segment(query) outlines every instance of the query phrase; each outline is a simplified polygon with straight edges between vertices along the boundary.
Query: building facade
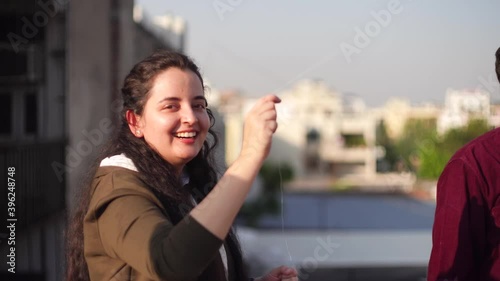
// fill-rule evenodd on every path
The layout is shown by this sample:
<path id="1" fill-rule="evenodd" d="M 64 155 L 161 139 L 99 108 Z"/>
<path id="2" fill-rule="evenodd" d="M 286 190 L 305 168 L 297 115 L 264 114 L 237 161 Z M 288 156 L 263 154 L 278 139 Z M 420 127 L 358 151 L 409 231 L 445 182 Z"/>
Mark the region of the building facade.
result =
<path id="1" fill-rule="evenodd" d="M 134 18 L 134 0 L 76 1 L 53 0 L 25 1 L 6 0 L 0 4 L 0 29 L 3 35 L 0 39 L 0 101 L 2 119 L 6 125 L 0 129 L 0 162 L 3 167 L 14 167 L 16 180 L 16 233 L 15 262 L 16 280 L 64 280 L 64 234 L 67 216 L 76 208 L 75 197 L 85 177 L 85 173 L 100 147 L 106 140 L 113 127 L 113 121 L 120 109 L 119 92 L 124 78 L 134 63 L 159 48 L 183 51 L 185 27 L 178 23 L 171 30 L 144 14 L 141 19 Z M 0 254 L 5 257 L 11 250 L 5 242 L 9 234 L 2 230 L 0 234 Z M 0 280 L 11 280 L 10 266 L 4 262 L 0 266 Z M 0 192 L 1 200 L 7 200 L 6 189 Z M 6 214 L 2 213 L 2 221 L 6 221 Z"/>
<path id="2" fill-rule="evenodd" d="M 437 128 L 439 134 L 443 134 L 450 129 L 462 127 L 467 125 L 470 119 L 482 119 L 489 120 L 490 116 L 490 96 L 488 92 L 482 89 L 470 90 L 461 90 L 447 89 L 445 100 L 445 105 L 438 119 Z"/>
<path id="3" fill-rule="evenodd" d="M 365 108 L 363 101 L 358 98 L 352 98 L 348 100 L 339 93 L 329 88 L 324 81 L 308 80 L 299 81 L 289 89 L 277 94 L 283 101 L 277 105 L 279 126 L 273 139 L 273 146 L 267 161 L 278 163 L 286 163 L 292 166 L 296 176 L 303 177 L 315 174 L 329 175 L 339 177 L 349 174 L 370 175 L 376 173 L 376 159 L 381 156 L 375 145 L 375 136 L 377 120 L 377 116 Z M 228 93 L 223 98 L 223 103 L 221 110 L 224 116 L 226 128 L 226 159 L 229 164 L 237 157 L 240 149 L 243 126 L 245 114 L 255 103 L 257 99 L 249 99 L 235 93 Z"/>

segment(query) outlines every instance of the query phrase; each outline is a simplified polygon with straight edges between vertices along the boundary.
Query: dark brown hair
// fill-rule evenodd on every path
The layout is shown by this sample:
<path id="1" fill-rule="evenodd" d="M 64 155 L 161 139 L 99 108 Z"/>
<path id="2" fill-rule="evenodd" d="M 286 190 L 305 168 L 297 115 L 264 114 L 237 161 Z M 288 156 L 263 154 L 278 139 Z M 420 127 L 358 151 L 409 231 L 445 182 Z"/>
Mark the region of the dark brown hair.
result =
<path id="1" fill-rule="evenodd" d="M 496 52 L 496 61 L 495 66 L 497 77 L 500 83 L 500 47 Z"/>
<path id="2" fill-rule="evenodd" d="M 197 156 L 187 164 L 185 168 L 190 178 L 189 188 L 181 188 L 179 180 L 172 165 L 165 160 L 141 138 L 135 137 L 130 131 L 126 117 L 126 111 L 131 110 L 140 115 L 149 96 L 149 92 L 157 75 L 170 68 L 178 68 L 182 70 L 189 70 L 195 73 L 203 86 L 203 80 L 198 68 L 191 59 L 182 54 L 164 50 L 159 50 L 134 66 L 125 79 L 122 91 L 123 105 L 118 126 L 92 168 L 91 175 L 95 174 L 98 164 L 104 158 L 123 153 L 133 161 L 139 172 L 141 179 L 147 184 L 146 188 L 152 191 L 160 200 L 174 224 L 179 222 L 193 206 L 189 194 L 190 192 L 196 201 L 200 201 L 210 192 L 217 182 L 217 173 L 213 156 L 218 140 L 213 128 L 215 120 L 211 110 L 207 109 L 211 123 L 208 136 Z M 74 281 L 90 281 L 87 265 L 84 256 L 84 248 L 83 221 L 88 209 L 90 198 L 91 181 L 89 181 L 80 192 L 77 210 L 69 222 L 67 238 L 67 280 Z M 235 261 L 235 269 L 237 280 L 243 280 L 247 279 L 238 242 L 235 234 L 231 231 L 226 240 L 230 248 L 230 253 Z M 201 275 L 198 280 L 225 280 L 224 272 L 220 272 L 221 265 L 219 261 L 213 261 Z"/>

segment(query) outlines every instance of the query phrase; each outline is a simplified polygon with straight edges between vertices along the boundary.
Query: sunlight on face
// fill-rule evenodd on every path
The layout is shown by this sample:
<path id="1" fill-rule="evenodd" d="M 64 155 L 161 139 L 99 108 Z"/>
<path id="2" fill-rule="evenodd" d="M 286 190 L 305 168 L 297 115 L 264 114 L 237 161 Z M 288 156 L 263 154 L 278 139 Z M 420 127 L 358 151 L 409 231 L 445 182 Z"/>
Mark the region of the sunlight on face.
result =
<path id="1" fill-rule="evenodd" d="M 159 152 L 162 157 L 176 168 L 177 172 L 181 171 L 185 164 L 194 158 L 200 151 L 206 138 L 210 124 L 209 117 L 206 108 L 206 100 L 204 96 L 204 90 L 200 80 L 194 72 L 177 68 L 170 68 L 158 75 L 155 79 L 149 94 L 150 96 L 145 105 L 143 113 L 139 118 L 138 122 L 147 143 Z"/>

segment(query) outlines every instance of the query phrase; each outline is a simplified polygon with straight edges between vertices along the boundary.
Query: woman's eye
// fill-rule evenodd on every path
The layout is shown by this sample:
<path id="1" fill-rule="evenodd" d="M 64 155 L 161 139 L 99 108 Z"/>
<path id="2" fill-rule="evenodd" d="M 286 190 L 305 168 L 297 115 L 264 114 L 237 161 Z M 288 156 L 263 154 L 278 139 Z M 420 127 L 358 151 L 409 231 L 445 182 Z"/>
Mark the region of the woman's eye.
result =
<path id="1" fill-rule="evenodd" d="M 174 104 L 168 104 L 163 107 L 165 109 L 175 109 L 178 107 Z"/>
<path id="2" fill-rule="evenodd" d="M 194 107 L 198 109 L 204 109 L 207 107 L 203 104 L 195 104 Z"/>

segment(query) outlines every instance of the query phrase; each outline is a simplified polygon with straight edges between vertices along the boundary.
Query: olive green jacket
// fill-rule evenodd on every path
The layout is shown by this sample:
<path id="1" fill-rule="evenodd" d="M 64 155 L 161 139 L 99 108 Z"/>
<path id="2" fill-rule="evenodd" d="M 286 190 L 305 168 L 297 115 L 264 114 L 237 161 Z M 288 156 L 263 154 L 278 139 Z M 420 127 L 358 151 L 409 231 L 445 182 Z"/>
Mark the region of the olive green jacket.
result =
<path id="1" fill-rule="evenodd" d="M 195 280 L 214 258 L 220 258 L 219 249 L 223 242 L 202 226 L 195 219 L 188 215 L 174 227 L 159 200 L 149 191 L 145 188 L 145 184 L 139 177 L 137 172 L 121 167 L 107 166 L 99 168 L 92 184 L 92 193 L 88 211 L 84 220 L 84 252 L 90 275 L 91 281 L 102 281 L 106 280 L 123 281 L 131 280 L 138 281 L 163 280 L 171 281 L 184 280 Z M 226 247 L 228 255 L 228 270 L 229 280 L 233 280 L 232 260 Z"/>

